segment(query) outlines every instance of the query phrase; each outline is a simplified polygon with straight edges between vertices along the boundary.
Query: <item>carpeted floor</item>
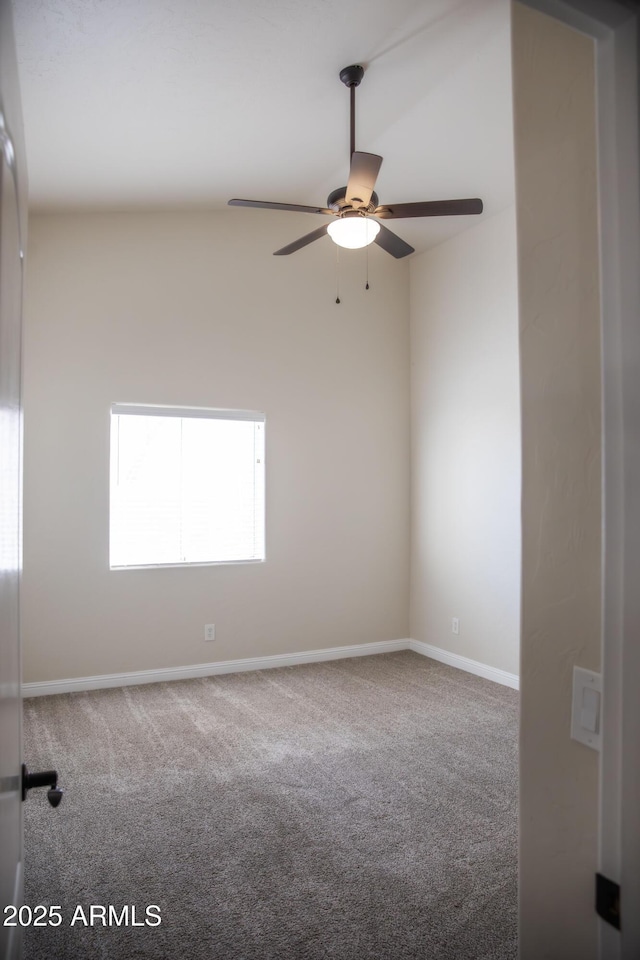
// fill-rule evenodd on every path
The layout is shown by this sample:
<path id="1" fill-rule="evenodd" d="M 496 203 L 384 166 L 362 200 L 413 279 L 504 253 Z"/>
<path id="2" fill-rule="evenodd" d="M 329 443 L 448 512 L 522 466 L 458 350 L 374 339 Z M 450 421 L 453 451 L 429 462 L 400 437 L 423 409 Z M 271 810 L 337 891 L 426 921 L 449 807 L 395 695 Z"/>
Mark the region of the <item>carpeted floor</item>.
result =
<path id="1" fill-rule="evenodd" d="M 240 960 L 513 960 L 517 955 L 517 692 L 408 652 L 202 679 L 25 700 L 24 755 L 31 770 L 55 766 L 67 793 L 57 811 L 49 808 L 44 791 L 33 791 L 25 804 L 25 903 L 61 906 L 62 925 L 25 928 L 25 960 L 66 958 Z M 91 904 L 114 908 L 109 926 L 94 912 L 95 925 L 88 926 Z"/>

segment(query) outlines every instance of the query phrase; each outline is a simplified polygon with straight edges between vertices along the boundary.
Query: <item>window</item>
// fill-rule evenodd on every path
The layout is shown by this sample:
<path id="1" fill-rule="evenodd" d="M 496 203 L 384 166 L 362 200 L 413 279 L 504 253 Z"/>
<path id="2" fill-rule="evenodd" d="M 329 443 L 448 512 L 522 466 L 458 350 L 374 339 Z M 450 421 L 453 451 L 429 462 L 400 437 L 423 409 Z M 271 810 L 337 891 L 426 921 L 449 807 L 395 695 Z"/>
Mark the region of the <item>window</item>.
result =
<path id="1" fill-rule="evenodd" d="M 195 409 L 113 404 L 111 412 L 110 568 L 139 566 L 256 561 L 264 560 L 264 414 L 248 411 Z"/>

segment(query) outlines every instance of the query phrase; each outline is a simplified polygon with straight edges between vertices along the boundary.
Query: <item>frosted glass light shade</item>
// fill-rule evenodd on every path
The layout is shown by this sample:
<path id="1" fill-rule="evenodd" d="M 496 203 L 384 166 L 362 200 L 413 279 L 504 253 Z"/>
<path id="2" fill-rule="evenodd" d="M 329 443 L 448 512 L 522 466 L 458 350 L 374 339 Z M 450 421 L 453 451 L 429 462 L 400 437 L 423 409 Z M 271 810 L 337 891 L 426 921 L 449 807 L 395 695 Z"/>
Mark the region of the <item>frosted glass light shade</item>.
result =
<path id="1" fill-rule="evenodd" d="M 380 229 L 380 225 L 376 221 L 366 217 L 356 216 L 358 217 L 345 217 L 335 220 L 328 225 L 328 232 L 334 242 L 340 246 L 353 249 L 364 247 L 374 241 Z"/>

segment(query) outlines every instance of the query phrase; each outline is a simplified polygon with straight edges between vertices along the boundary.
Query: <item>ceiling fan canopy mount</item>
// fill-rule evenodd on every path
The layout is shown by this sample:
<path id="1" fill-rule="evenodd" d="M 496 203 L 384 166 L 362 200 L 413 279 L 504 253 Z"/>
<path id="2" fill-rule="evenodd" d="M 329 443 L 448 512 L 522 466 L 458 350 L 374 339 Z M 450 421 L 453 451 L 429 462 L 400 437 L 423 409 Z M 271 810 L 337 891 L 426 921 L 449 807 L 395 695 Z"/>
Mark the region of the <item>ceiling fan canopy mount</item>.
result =
<path id="1" fill-rule="evenodd" d="M 350 91 L 350 167 L 348 184 L 333 191 L 328 197 L 326 208 L 269 201 L 231 199 L 228 205 L 318 214 L 333 217 L 333 221 L 322 226 L 274 253 L 278 255 L 289 255 L 329 233 L 337 244 L 362 248 L 373 241 L 397 259 L 413 253 L 415 249 L 377 220 L 439 216 L 482 214 L 483 202 L 478 198 L 381 205 L 374 188 L 383 158 L 378 155 L 355 150 L 355 91 L 363 79 L 364 67 L 354 64 L 340 70 L 340 79 Z M 337 221 L 355 218 L 370 220 L 371 228 L 359 229 L 359 240 L 352 238 L 347 245 L 337 238 L 346 234 L 347 230 L 337 229 Z"/>
<path id="2" fill-rule="evenodd" d="M 351 65 L 341 69 L 339 76 L 341 81 L 348 87 L 357 87 L 362 81 L 364 74 L 364 68 L 360 65 Z"/>

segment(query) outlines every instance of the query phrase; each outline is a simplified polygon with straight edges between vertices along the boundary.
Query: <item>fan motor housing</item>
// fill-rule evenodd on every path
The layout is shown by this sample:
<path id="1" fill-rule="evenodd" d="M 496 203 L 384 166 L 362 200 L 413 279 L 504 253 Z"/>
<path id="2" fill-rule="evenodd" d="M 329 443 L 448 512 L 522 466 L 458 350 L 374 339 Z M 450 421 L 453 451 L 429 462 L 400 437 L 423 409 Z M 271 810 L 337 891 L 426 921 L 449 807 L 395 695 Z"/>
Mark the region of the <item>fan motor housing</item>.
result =
<path id="1" fill-rule="evenodd" d="M 366 214 L 372 214 L 377 207 L 379 202 L 377 194 L 373 192 L 369 203 L 366 207 L 362 206 L 356 209 L 351 204 L 347 203 L 346 198 L 347 187 L 345 186 L 333 191 L 327 199 L 327 207 L 340 215 L 353 210 L 359 213 Z"/>

